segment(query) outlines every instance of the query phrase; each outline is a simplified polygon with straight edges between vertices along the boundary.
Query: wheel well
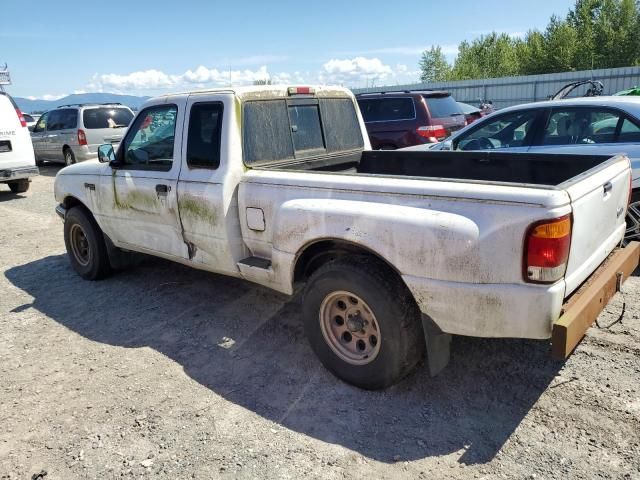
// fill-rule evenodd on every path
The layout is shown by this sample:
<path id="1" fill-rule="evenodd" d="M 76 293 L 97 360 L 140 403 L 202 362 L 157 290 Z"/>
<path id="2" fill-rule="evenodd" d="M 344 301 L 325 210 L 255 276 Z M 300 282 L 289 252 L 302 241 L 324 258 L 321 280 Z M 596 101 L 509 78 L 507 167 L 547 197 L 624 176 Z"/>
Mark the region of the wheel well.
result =
<path id="1" fill-rule="evenodd" d="M 76 198 L 72 196 L 68 196 L 63 199 L 62 205 L 67 209 L 70 209 L 77 206 L 81 207 L 90 212 L 88 208 L 79 200 Z"/>
<path id="2" fill-rule="evenodd" d="M 328 239 L 313 243 L 305 247 L 302 252 L 298 254 L 294 269 L 294 283 L 303 282 L 307 280 L 318 268 L 330 261 L 344 256 L 351 255 L 365 256 L 374 259 L 389 269 L 400 278 L 399 272 L 387 260 L 365 247 L 343 240 Z"/>

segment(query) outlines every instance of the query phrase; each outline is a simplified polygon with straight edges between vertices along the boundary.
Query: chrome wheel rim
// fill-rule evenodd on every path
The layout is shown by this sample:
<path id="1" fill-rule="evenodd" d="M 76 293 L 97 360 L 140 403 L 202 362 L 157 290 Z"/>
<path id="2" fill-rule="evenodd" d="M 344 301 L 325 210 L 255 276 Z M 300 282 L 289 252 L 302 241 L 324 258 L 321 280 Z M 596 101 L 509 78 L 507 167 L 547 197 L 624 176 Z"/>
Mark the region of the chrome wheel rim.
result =
<path id="1" fill-rule="evenodd" d="M 71 249 L 75 259 L 81 266 L 86 266 L 90 263 L 91 253 L 88 240 L 84 231 L 78 224 L 73 224 L 70 230 L 70 239 Z"/>
<path id="2" fill-rule="evenodd" d="M 67 151 L 65 154 L 65 164 L 68 166 L 73 164 L 73 159 L 72 155 L 70 151 Z"/>
<path id="3" fill-rule="evenodd" d="M 336 291 L 327 295 L 321 304 L 319 314 L 319 320 L 323 336 L 326 342 L 335 354 L 344 361 L 352 365 L 365 365 L 373 361 L 379 353 L 381 344 L 381 337 L 378 323 L 371 309 L 359 296 L 347 291 Z"/>
<path id="4" fill-rule="evenodd" d="M 630 204 L 627 211 L 626 220 L 626 229 L 624 241 L 627 243 L 631 241 L 640 240 L 640 202 L 635 202 Z"/>

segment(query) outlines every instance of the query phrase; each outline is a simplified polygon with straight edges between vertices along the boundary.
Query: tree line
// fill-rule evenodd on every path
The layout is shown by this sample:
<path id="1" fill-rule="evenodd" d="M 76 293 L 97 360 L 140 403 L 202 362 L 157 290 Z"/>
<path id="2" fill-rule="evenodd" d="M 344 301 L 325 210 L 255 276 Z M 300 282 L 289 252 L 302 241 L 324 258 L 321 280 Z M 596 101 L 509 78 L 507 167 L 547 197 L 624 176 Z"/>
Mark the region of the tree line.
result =
<path id="1" fill-rule="evenodd" d="M 425 82 L 460 80 L 552 73 L 640 65 L 640 2 L 636 0 L 576 0 L 575 5 L 564 18 L 553 15 L 544 31 L 531 30 L 522 38 L 516 38 L 505 33 L 494 32 L 471 41 L 462 41 L 458 47 L 458 53 L 452 64 L 448 62 L 439 45 L 423 52 L 419 64 L 421 72 L 420 81 Z"/>

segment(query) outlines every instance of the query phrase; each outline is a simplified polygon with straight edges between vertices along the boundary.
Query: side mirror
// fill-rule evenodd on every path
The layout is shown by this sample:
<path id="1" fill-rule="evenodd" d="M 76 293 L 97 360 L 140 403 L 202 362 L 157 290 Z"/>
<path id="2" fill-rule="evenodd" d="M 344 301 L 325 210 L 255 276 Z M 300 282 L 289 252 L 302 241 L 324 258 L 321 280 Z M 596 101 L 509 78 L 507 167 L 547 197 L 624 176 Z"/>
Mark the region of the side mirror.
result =
<path id="1" fill-rule="evenodd" d="M 445 141 L 444 141 L 442 146 L 442 150 L 452 150 L 452 142 L 451 140 L 447 140 Z"/>
<path id="2" fill-rule="evenodd" d="M 518 130 L 514 131 L 514 140 L 523 140 L 525 137 L 525 132 L 523 131 L 516 131 Z"/>
<path id="3" fill-rule="evenodd" d="M 34 132 L 35 126 L 36 125 L 30 125 L 32 126 L 28 126 L 28 130 L 31 132 Z"/>
<path id="4" fill-rule="evenodd" d="M 111 162 L 115 160 L 115 153 L 111 144 L 102 144 L 98 149 L 98 158 L 99 162 L 104 163 Z"/>

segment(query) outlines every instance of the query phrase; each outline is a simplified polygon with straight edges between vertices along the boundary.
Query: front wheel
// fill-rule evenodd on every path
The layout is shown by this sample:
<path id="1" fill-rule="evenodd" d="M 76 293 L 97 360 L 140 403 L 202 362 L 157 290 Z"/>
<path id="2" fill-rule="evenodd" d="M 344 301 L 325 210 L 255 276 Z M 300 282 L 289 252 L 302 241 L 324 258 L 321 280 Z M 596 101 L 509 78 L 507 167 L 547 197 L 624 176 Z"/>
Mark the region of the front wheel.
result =
<path id="1" fill-rule="evenodd" d="M 640 241 L 640 189 L 632 192 L 631 200 L 627 210 L 626 221 L 626 230 L 624 240 L 624 245 L 632 241 Z"/>
<path id="2" fill-rule="evenodd" d="M 425 348 L 419 310 L 403 283 L 389 268 L 368 257 L 355 256 L 332 261 L 319 268 L 312 276 L 306 285 L 303 303 L 303 315 L 306 334 L 314 351 L 325 367 L 342 380 L 364 389 L 380 389 L 396 383 L 410 372 L 422 357 Z"/>
<path id="3" fill-rule="evenodd" d="M 73 269 L 83 278 L 87 280 L 96 280 L 106 277 L 110 272 L 110 267 L 108 254 L 102 232 L 93 218 L 86 210 L 80 207 L 74 207 L 66 213 L 64 227 L 64 239 L 67 252 Z"/>

